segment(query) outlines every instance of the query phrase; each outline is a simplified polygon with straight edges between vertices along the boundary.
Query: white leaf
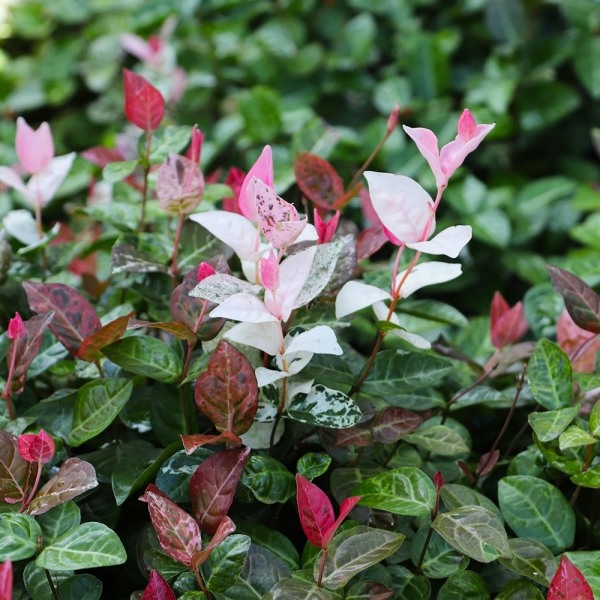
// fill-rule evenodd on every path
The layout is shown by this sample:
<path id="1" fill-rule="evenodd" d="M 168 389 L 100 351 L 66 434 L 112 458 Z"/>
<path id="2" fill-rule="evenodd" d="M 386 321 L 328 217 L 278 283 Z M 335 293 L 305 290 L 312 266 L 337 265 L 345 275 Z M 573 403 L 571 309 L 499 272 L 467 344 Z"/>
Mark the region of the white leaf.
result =
<path id="1" fill-rule="evenodd" d="M 205 278 L 189 292 L 189 296 L 205 299 L 220 304 L 233 295 L 241 293 L 257 294 L 261 288 L 227 274 L 221 273 L 216 273 Z"/>
<path id="2" fill-rule="evenodd" d="M 9 234 L 27 246 L 38 242 L 39 238 L 36 226 L 36 221 L 30 212 L 24 209 L 10 211 L 4 218 L 3 223 L 4 227 Z"/>
<path id="3" fill-rule="evenodd" d="M 268 321 L 270 322 L 252 323 L 238 323 L 226 332 L 223 337 L 228 340 L 236 343 L 243 344 L 256 348 L 272 356 L 277 355 L 282 345 L 282 339 L 281 324 L 276 321 Z"/>
<path id="4" fill-rule="evenodd" d="M 288 257 L 280 263 L 279 280 L 279 287 L 276 291 L 276 295 L 275 299 L 279 310 L 282 321 L 287 321 L 296 303 L 296 301 L 309 275 L 316 251 L 316 247 L 313 246 Z"/>
<path id="5" fill-rule="evenodd" d="M 289 376 L 288 372 L 281 371 L 277 371 L 263 367 L 258 367 L 255 371 L 255 373 L 258 385 L 259 388 L 276 382 Z"/>
<path id="6" fill-rule="evenodd" d="M 229 297 L 210 313 L 211 318 L 218 317 L 250 323 L 259 323 L 277 320 L 267 309 L 262 301 L 255 296 L 247 293 L 240 293 Z"/>
<path id="7" fill-rule="evenodd" d="M 244 260 L 250 259 L 254 253 L 258 250 L 260 242 L 260 235 L 253 223 L 241 215 L 225 211 L 211 211 L 207 212 L 191 214 L 189 218 L 193 221 L 201 225 L 217 238 L 232 248 L 239 257 Z"/>
<path id="8" fill-rule="evenodd" d="M 462 271 L 461 265 L 456 263 L 448 263 L 433 261 L 416 265 L 407 277 L 402 286 L 400 296 L 405 298 L 423 287 L 449 281 L 459 276 Z M 406 270 L 397 275 L 397 281 L 402 281 Z"/>
<path id="9" fill-rule="evenodd" d="M 424 338 L 416 334 L 411 333 L 401 329 L 390 329 L 387 333 L 390 335 L 394 335 L 404 340 L 419 349 L 431 349 L 431 343 Z M 388 306 L 383 302 L 378 302 L 373 305 L 373 310 L 378 321 L 386 321 L 389 311 Z M 400 326 L 400 321 L 398 316 L 396 313 L 392 313 L 390 320 L 391 323 Z"/>
<path id="10" fill-rule="evenodd" d="M 428 231 L 433 231 L 435 227 L 435 220 L 433 210 L 433 201 L 427 192 L 414 180 L 405 176 L 367 171 L 364 175 L 368 182 L 370 196 L 374 209 L 385 227 L 400 241 L 406 243 L 417 242 L 427 237 L 426 227 L 430 217 L 433 217 Z"/>
<path id="11" fill-rule="evenodd" d="M 462 249 L 470 240 L 472 236 L 472 231 L 470 226 L 459 225 L 447 228 L 430 240 L 421 242 L 409 243 L 406 244 L 409 248 L 430 254 L 439 255 L 445 255 L 452 258 L 456 258 Z"/>
<path id="12" fill-rule="evenodd" d="M 4 183 L 4 184 L 17 190 L 29 199 L 27 189 L 20 176 L 11 168 L 4 166 L 0 167 L 0 182 Z"/>
<path id="13" fill-rule="evenodd" d="M 286 336 L 284 343 L 289 339 L 289 345 L 286 346 L 284 357 L 295 352 L 302 351 L 308 351 L 314 353 L 325 354 L 342 355 L 343 351 L 337 341 L 334 331 L 328 326 L 320 325 L 292 337 Z"/>
<path id="14" fill-rule="evenodd" d="M 55 195 L 57 191 L 69 172 L 76 154 L 73 152 L 66 155 L 53 158 L 47 166 L 41 171 L 31 176 L 28 182 L 27 187 L 29 195 L 37 201 L 41 202 L 42 206 L 48 203 Z"/>
<path id="15" fill-rule="evenodd" d="M 272 422 L 262 422 L 254 421 L 249 430 L 240 436 L 244 446 L 255 449 L 266 449 L 270 447 L 271 443 L 271 435 L 273 427 Z M 278 424 L 273 442 L 276 445 L 281 439 L 285 430 L 285 425 L 282 419 Z"/>
<path id="16" fill-rule="evenodd" d="M 307 223 L 305 227 L 302 232 L 295 241 L 294 244 L 297 244 L 302 242 L 317 241 L 318 239 L 318 234 L 313 224 Z"/>
<path id="17" fill-rule="evenodd" d="M 336 318 L 341 318 L 369 306 L 379 301 L 392 299 L 389 293 L 379 288 L 356 281 L 348 281 L 339 292 L 336 299 Z"/>

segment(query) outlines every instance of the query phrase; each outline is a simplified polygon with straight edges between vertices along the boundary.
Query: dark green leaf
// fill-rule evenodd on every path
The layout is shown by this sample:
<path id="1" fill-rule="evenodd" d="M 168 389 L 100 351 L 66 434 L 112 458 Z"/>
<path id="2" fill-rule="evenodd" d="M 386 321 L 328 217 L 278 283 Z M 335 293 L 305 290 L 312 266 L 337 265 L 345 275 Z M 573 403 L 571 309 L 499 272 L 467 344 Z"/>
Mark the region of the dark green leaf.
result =
<path id="1" fill-rule="evenodd" d="M 508 558 L 501 557 L 500 561 L 504 566 L 518 574 L 527 577 L 537 583 L 547 587 L 555 573 L 558 566 L 558 562 L 550 550 L 542 544 L 533 540 L 527 539 L 516 538 L 508 541 L 512 552 L 512 557 Z"/>
<path id="2" fill-rule="evenodd" d="M 38 550 L 38 538 L 42 537 L 42 532 L 40 527 L 33 517 L 24 514 L 12 513 L 0 514 L 0 561 L 4 562 L 8 559 L 15 561 L 26 559 L 34 555 Z"/>
<path id="3" fill-rule="evenodd" d="M 535 400 L 547 409 L 552 410 L 568 407 L 571 403 L 573 380 L 571 364 L 567 355 L 555 344 L 546 339 L 542 339 L 537 344 L 528 365 L 528 378 L 530 387 Z"/>
<path id="4" fill-rule="evenodd" d="M 266 504 L 282 503 L 286 501 L 295 494 L 295 483 L 294 476 L 285 466 L 275 459 L 268 456 L 255 454 L 251 456 L 246 464 L 242 477 L 242 483 L 249 488 L 256 499 Z"/>
<path id="5" fill-rule="evenodd" d="M 473 600 L 489 600 L 491 596 L 482 577 L 473 571 L 463 571 L 450 576 L 446 582 L 441 587 L 437 596 L 438 600 L 462 600 L 466 598 Z"/>
<path id="6" fill-rule="evenodd" d="M 247 535 L 252 539 L 252 543 L 267 550 L 289 566 L 290 569 L 298 569 L 300 566 L 300 557 L 293 543 L 284 535 L 280 532 L 259 523 L 243 522 L 237 525 L 236 532 Z"/>
<path id="7" fill-rule="evenodd" d="M 56 506 L 47 512 L 38 517 L 37 521 L 41 528 L 44 541 L 44 545 L 48 545 L 66 533 L 79 525 L 81 521 L 81 516 L 79 508 L 73 501 L 68 501 L 60 505 Z"/>
<path id="8" fill-rule="evenodd" d="M 233 585 L 242 572 L 248 553 L 251 541 L 249 537 L 245 535 L 234 534 L 229 536 L 214 549 L 210 555 L 208 562 L 210 573 L 206 581 L 207 587 L 214 592 L 223 592 Z"/>
<path id="9" fill-rule="evenodd" d="M 301 474 L 310 481 L 324 474 L 330 466 L 332 459 L 329 455 L 323 452 L 309 452 L 301 457 L 298 461 L 297 466 L 297 472 Z"/>

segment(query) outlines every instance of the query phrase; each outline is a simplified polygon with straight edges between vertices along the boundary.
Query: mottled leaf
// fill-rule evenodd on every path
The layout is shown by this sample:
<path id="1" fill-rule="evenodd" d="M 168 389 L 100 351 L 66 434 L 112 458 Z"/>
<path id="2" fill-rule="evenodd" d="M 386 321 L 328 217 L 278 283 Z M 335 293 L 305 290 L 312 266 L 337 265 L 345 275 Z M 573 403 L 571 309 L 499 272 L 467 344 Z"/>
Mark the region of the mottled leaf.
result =
<path id="1" fill-rule="evenodd" d="M 39 465 L 26 460 L 19 454 L 17 437 L 6 431 L 0 429 L 0 495 L 3 502 L 14 503 L 24 499 L 29 489 L 33 484 Z"/>
<path id="2" fill-rule="evenodd" d="M 106 346 L 120 339 L 123 335 L 127 327 L 129 320 L 135 313 L 132 311 L 127 315 L 121 316 L 105 325 L 100 329 L 83 340 L 77 354 L 78 358 L 83 360 L 92 362 L 97 361 L 101 358 L 101 350 Z"/>
<path id="3" fill-rule="evenodd" d="M 573 382 L 572 369 L 568 356 L 554 343 L 544 338 L 537 343 L 534 351 L 529 361 L 527 374 L 531 391 L 536 401 L 548 410 L 554 410 L 571 406 Z"/>
<path id="4" fill-rule="evenodd" d="M 373 436 L 378 442 L 385 443 L 392 443 L 397 441 L 407 434 L 413 431 L 422 423 L 423 419 L 421 416 L 414 412 L 406 409 L 394 407 L 387 407 L 376 415 L 371 425 Z"/>
<path id="5" fill-rule="evenodd" d="M 42 535 L 41 529 L 37 522 L 31 516 L 17 513 L 5 513 L 0 515 L 0 562 L 5 561 L 9 559 L 13 561 L 23 560 L 32 557 L 38 550 L 38 540 Z"/>
<path id="6" fill-rule="evenodd" d="M 336 201 L 344 195 L 344 186 L 343 181 L 329 162 L 319 156 L 305 152 L 298 153 L 294 162 L 294 171 L 297 183 L 302 193 L 322 211 L 326 212 L 336 207 Z"/>
<path id="7" fill-rule="evenodd" d="M 176 600 L 175 594 L 164 578 L 156 571 L 152 571 L 147 585 L 142 595 L 141 600 Z"/>

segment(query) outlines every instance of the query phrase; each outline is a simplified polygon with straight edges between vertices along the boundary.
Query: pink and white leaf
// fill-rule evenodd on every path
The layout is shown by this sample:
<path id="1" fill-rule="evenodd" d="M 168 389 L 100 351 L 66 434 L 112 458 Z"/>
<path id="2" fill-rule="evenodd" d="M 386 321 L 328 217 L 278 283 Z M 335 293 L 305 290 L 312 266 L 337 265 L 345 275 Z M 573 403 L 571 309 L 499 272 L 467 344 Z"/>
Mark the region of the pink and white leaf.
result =
<path id="1" fill-rule="evenodd" d="M 458 277 L 462 272 L 461 264 L 432 261 L 432 262 L 417 264 L 409 274 L 404 282 L 400 291 L 400 297 L 406 298 L 423 287 L 450 281 Z M 402 281 L 406 270 L 397 275 L 397 281 Z"/>
<path id="2" fill-rule="evenodd" d="M 4 229 L 13 237 L 27 246 L 39 242 L 39 237 L 37 230 L 36 222 L 32 214 L 27 209 L 19 209 L 8 212 L 3 220 Z"/>
<path id="3" fill-rule="evenodd" d="M 244 260 L 250 260 L 255 252 L 258 251 L 260 244 L 260 236 L 255 226 L 245 217 L 236 213 L 224 211 L 212 211 L 208 212 L 191 214 L 189 218 L 206 229 L 214 236 L 233 249 L 237 256 Z"/>
<path id="4" fill-rule="evenodd" d="M 245 176 L 240 189 L 238 200 L 239 207 L 243 215 L 248 219 L 254 222 L 258 221 L 258 214 L 256 204 L 256 196 L 252 179 L 256 178 L 263 181 L 268 186 L 273 186 L 274 177 L 273 172 L 273 166 L 272 151 L 270 146 L 266 145 L 257 160 Z"/>
<path id="5" fill-rule="evenodd" d="M 250 323 L 243 322 L 235 325 L 225 333 L 223 338 L 235 343 L 244 344 L 256 348 L 269 355 L 274 356 L 278 354 L 283 346 L 283 338 L 280 321 L 267 321 L 266 322 Z"/>
<path id="6" fill-rule="evenodd" d="M 311 242 L 318 240 L 318 234 L 316 228 L 311 223 L 306 223 L 301 233 L 296 239 L 294 243 Z"/>
<path id="7" fill-rule="evenodd" d="M 276 254 L 271 250 L 268 254 L 268 256 L 260 259 L 261 280 L 264 287 L 272 291 L 277 290 L 279 286 L 279 263 Z"/>
<path id="8" fill-rule="evenodd" d="M 0 169 L 0 181 L 6 185 L 20 192 L 29 200 L 27 188 L 22 179 L 20 175 L 13 169 L 9 167 L 3 166 Z"/>
<path id="9" fill-rule="evenodd" d="M 70 170 L 76 154 L 72 153 L 54 158 L 43 170 L 33 175 L 30 179 L 27 185 L 28 194 L 32 202 L 38 202 L 43 206 L 53 199 L 58 189 L 63 182 Z"/>
<path id="10" fill-rule="evenodd" d="M 256 295 L 261 288 L 250 283 L 225 273 L 215 273 L 204 278 L 189 292 L 189 296 L 205 299 L 215 303 L 220 304 L 230 297 L 237 294 L 244 293 Z"/>
<path id="11" fill-rule="evenodd" d="M 387 335 L 394 335 L 404 340 L 419 349 L 431 349 L 431 343 L 421 336 L 402 329 L 390 329 Z M 389 309 L 387 305 L 383 302 L 378 302 L 372 305 L 376 317 L 379 321 L 383 321 L 387 320 Z M 400 325 L 399 316 L 394 312 L 390 318 L 390 322 L 396 325 Z"/>
<path id="12" fill-rule="evenodd" d="M 16 152 L 22 167 L 27 173 L 34 174 L 39 172 L 46 168 L 54 156 L 54 144 L 52 134 L 48 122 L 43 122 L 37 130 L 33 130 L 22 117 L 18 117 L 17 122 L 17 129 L 15 143 Z"/>
<path id="13" fill-rule="evenodd" d="M 229 297 L 224 301 L 209 314 L 213 318 L 222 318 L 250 323 L 260 323 L 279 320 L 269 312 L 264 303 L 255 296 L 247 293 L 240 293 Z"/>
<path id="14" fill-rule="evenodd" d="M 442 169 L 440 158 L 440 154 L 438 146 L 438 140 L 434 133 L 430 130 L 425 128 L 412 128 L 405 125 L 402 127 L 406 133 L 415 143 L 419 151 L 428 163 L 435 177 L 437 188 L 447 186 L 448 178 Z"/>
<path id="15" fill-rule="evenodd" d="M 424 241 L 435 228 L 435 218 L 433 206 L 433 201 L 427 192 L 415 181 L 405 176 L 367 171 L 364 175 L 368 182 L 370 195 L 373 207 L 385 228 L 399 241 L 405 243 Z"/>
<path id="16" fill-rule="evenodd" d="M 144 62 L 150 63 L 154 57 L 156 51 L 144 40 L 135 34 L 125 33 L 120 36 L 119 41 L 122 48 L 137 58 Z"/>
<path id="17" fill-rule="evenodd" d="M 376 287 L 357 281 L 348 281 L 342 288 L 338 294 L 336 300 L 336 318 L 341 318 L 381 301 L 390 300 L 391 297 L 389 293 Z"/>
<path id="18" fill-rule="evenodd" d="M 188 213 L 194 210 L 198 205 L 204 192 L 204 177 L 196 162 L 183 156 L 170 153 L 159 168 L 156 183 L 156 191 L 160 206 L 164 211 L 175 213 Z"/>
<path id="19" fill-rule="evenodd" d="M 406 244 L 409 248 L 429 254 L 438 255 L 444 255 L 452 258 L 456 258 L 462 249 L 470 240 L 472 236 L 472 230 L 470 226 L 460 225 L 446 228 L 430 240 Z"/>

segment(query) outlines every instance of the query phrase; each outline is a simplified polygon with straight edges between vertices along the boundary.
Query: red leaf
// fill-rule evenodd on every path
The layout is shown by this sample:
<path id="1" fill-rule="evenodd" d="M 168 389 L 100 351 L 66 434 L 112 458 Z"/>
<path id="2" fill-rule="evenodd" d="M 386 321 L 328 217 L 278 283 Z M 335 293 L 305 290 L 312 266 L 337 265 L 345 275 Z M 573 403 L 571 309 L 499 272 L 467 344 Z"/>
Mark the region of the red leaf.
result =
<path id="1" fill-rule="evenodd" d="M 438 470 L 434 475 L 433 477 L 433 481 L 435 486 L 438 491 L 439 492 L 444 485 L 445 484 L 445 480 L 443 475 L 442 472 Z"/>
<path id="2" fill-rule="evenodd" d="M 585 330 L 576 325 L 566 309 L 565 309 L 558 320 L 556 326 L 557 341 L 559 345 L 568 355 L 574 371 L 593 373 L 596 369 L 596 356 L 600 349 L 600 341 L 596 334 Z"/>
<path id="3" fill-rule="evenodd" d="M 25 336 L 19 338 L 16 342 L 11 344 L 8 349 L 6 358 L 8 366 L 11 364 L 13 353 L 16 352 L 16 357 L 11 390 L 14 394 L 22 391 L 25 383 L 27 371 L 31 363 L 39 352 L 43 339 L 43 335 L 54 315 L 53 311 L 37 315 L 24 322 L 25 332 Z"/>
<path id="4" fill-rule="evenodd" d="M 228 536 L 235 531 L 236 527 L 233 521 L 229 517 L 225 516 L 221 521 L 215 533 L 209 543 L 199 552 L 193 557 L 193 566 L 194 570 L 197 570 L 199 566 L 203 564 L 209 557 L 212 551 Z"/>
<path id="5" fill-rule="evenodd" d="M 117 318 L 101 328 L 101 329 L 84 339 L 76 355 L 84 361 L 93 362 L 99 360 L 102 348 L 120 339 L 123 335 L 127 327 L 129 320 L 136 312 L 132 311 L 127 315 Z"/>
<path id="6" fill-rule="evenodd" d="M 242 440 L 237 436 L 228 431 L 224 431 L 218 435 L 205 435 L 201 434 L 183 435 L 180 436 L 185 450 L 187 454 L 190 454 L 198 448 L 208 444 L 214 445 L 221 443 L 230 443 L 238 447 L 242 447 Z"/>
<path id="7" fill-rule="evenodd" d="M 545 265 L 550 274 L 553 288 L 563 296 L 567 310 L 576 324 L 587 331 L 590 331 L 597 334 L 600 333 L 600 296 L 589 286 L 582 280 L 568 271 L 549 265 Z"/>
<path id="8" fill-rule="evenodd" d="M 148 503 L 150 517 L 157 534 L 160 545 L 167 554 L 175 560 L 189 567 L 192 565 L 192 557 L 201 550 L 201 534 L 199 526 L 193 518 L 168 498 L 153 490 L 154 486 L 149 486 L 140 499 Z"/>
<path id="9" fill-rule="evenodd" d="M 327 531 L 323 538 L 323 547 L 327 547 L 330 543 L 334 536 L 336 531 L 346 517 L 360 500 L 360 496 L 348 497 L 341 503 L 339 516 Z"/>
<path id="10" fill-rule="evenodd" d="M 493 469 L 497 462 L 499 458 L 500 454 L 499 450 L 495 450 L 491 454 L 488 452 L 482 455 L 479 461 L 476 473 L 478 477 L 482 477 L 489 473 Z"/>
<path id="11" fill-rule="evenodd" d="M 249 448 L 243 449 L 232 449 L 219 451 L 203 461 L 195 471 L 190 481 L 189 490 L 192 501 L 193 514 L 203 531 L 210 534 L 215 534 L 222 520 L 226 515 L 233 501 L 237 485 L 250 452 Z"/>
<path id="12" fill-rule="evenodd" d="M 377 414 L 371 426 L 374 439 L 382 443 L 393 443 L 400 439 L 405 435 L 415 430 L 421 424 L 423 420 L 421 416 L 407 409 L 396 407 L 388 407 Z"/>
<path id="13" fill-rule="evenodd" d="M 31 462 L 37 462 L 41 464 L 45 464 L 54 456 L 55 450 L 55 446 L 53 438 L 45 431 L 41 429 L 38 434 L 22 434 L 18 436 L 18 448 L 19 452 L 24 459 Z"/>
<path id="14" fill-rule="evenodd" d="M 9 558 L 8 560 L 0 565 L 0 600 L 12 600 L 13 576 L 12 564 Z"/>
<path id="15" fill-rule="evenodd" d="M 564 555 L 562 555 L 558 569 L 551 582 L 548 591 L 547 600 L 594 600 L 594 595 L 592 590 L 581 571 Z"/>
<path id="16" fill-rule="evenodd" d="M 71 354 L 76 355 L 83 340 L 97 331 L 101 329 L 102 325 L 94 309 L 88 301 L 72 287 L 58 283 L 41 284 L 30 282 L 24 282 L 23 285 L 27 294 L 30 308 L 37 313 L 42 313 L 54 311 L 54 317 L 49 325 L 52 332 Z"/>
<path id="17" fill-rule="evenodd" d="M 369 429 L 358 427 L 348 427 L 350 428 L 341 429 L 335 431 L 334 440 L 335 445 L 340 447 L 347 446 L 357 446 L 362 447 L 370 445 L 373 440 L 373 436 L 371 430 Z"/>
<path id="18" fill-rule="evenodd" d="M 307 538 L 310 543 L 321 548 L 325 548 L 324 541 L 325 536 L 329 530 L 335 523 L 335 516 L 331 502 L 326 494 L 317 486 L 309 481 L 300 474 L 296 474 L 297 496 L 298 509 L 301 524 L 304 532 Z"/>
<path id="19" fill-rule="evenodd" d="M 197 341 L 197 337 L 192 330 L 183 323 L 177 322 L 152 322 L 135 319 L 131 319 L 128 326 L 128 329 L 150 328 L 159 329 L 171 334 L 179 339 L 187 341 L 190 344 L 195 345 Z"/>
<path id="20" fill-rule="evenodd" d="M 124 105 L 125 115 L 128 121 L 147 132 L 156 129 L 159 125 L 163 118 L 165 109 L 165 103 L 164 99 L 159 91 L 141 76 L 127 69 L 123 69 L 124 96 Z"/>
<path id="21" fill-rule="evenodd" d="M 500 349 L 521 339 L 528 329 L 528 324 L 524 316 L 524 310 L 522 302 L 519 302 L 511 308 L 499 292 L 495 292 L 490 309 L 491 337 L 492 343 L 495 347 Z"/>
<path id="22" fill-rule="evenodd" d="M 344 195 L 344 185 L 341 178 L 329 162 L 313 154 L 302 152 L 295 157 L 294 170 L 297 183 L 303 194 L 308 198 L 322 211 L 327 212 L 331 209 L 336 207 L 336 201 Z"/>
<path id="23" fill-rule="evenodd" d="M 25 498 L 32 485 L 39 467 L 38 463 L 26 461 L 20 454 L 18 450 L 18 442 L 17 437 L 10 433 L 0 429 L 0 501 L 12 504 L 25 500 Z"/>
<path id="24" fill-rule="evenodd" d="M 215 426 L 218 431 L 229 431 L 237 435 L 242 434 L 248 430 L 252 424 L 258 407 L 258 386 L 253 367 L 245 356 L 226 341 L 221 340 L 209 360 L 207 370 L 198 377 L 195 386 L 195 401 L 200 410 Z"/>
<path id="25" fill-rule="evenodd" d="M 362 231 L 359 235 L 356 243 L 357 247 L 357 260 L 361 261 L 371 256 L 384 246 L 384 244 L 388 242 L 388 238 L 385 233 L 384 229 L 382 225 L 375 225 Z"/>
<path id="26" fill-rule="evenodd" d="M 101 168 L 103 168 L 110 163 L 123 161 L 125 159 L 121 152 L 115 149 L 111 149 L 101 146 L 95 146 L 81 152 L 80 155 L 85 159 Z"/>
<path id="27" fill-rule="evenodd" d="M 157 571 L 152 571 L 148 584 L 142 595 L 141 600 L 176 600 L 176 596 L 175 594 L 166 581 Z"/>

